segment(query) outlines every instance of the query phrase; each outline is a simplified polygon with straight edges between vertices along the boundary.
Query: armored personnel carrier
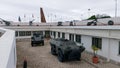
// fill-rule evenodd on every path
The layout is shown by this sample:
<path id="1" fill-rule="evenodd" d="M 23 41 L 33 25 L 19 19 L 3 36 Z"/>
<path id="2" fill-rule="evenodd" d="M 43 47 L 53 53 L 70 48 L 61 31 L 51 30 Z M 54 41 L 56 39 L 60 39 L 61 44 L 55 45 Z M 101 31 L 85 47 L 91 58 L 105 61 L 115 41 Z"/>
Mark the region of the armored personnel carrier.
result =
<path id="1" fill-rule="evenodd" d="M 55 39 L 51 39 L 50 43 L 51 47 L 51 52 L 53 55 L 57 55 L 58 56 L 58 60 L 61 62 L 64 62 L 65 60 L 69 60 L 73 59 L 80 60 L 81 56 L 81 54 L 85 49 L 85 47 L 80 45 L 77 45 L 76 42 L 65 39 L 59 38 Z"/>
<path id="2" fill-rule="evenodd" d="M 33 36 L 31 38 L 31 45 L 32 47 L 39 44 L 44 45 L 44 39 L 43 35 L 42 35 L 38 33 L 33 33 Z"/>

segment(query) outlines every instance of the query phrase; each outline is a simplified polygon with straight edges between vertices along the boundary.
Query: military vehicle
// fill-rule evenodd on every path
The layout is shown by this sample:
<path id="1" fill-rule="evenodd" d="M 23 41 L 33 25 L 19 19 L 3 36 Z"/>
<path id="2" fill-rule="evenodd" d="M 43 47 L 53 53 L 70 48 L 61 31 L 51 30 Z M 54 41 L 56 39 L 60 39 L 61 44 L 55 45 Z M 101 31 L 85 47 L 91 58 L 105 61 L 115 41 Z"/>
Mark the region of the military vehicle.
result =
<path id="1" fill-rule="evenodd" d="M 62 23 L 64 22 L 59 21 L 57 25 L 58 26 L 63 26 Z"/>
<path id="2" fill-rule="evenodd" d="M 42 35 L 38 33 L 33 33 L 33 36 L 31 38 L 31 45 L 32 47 L 36 45 L 40 45 L 38 44 L 44 45 L 44 39 L 43 35 Z"/>
<path id="3" fill-rule="evenodd" d="M 53 55 L 57 55 L 58 59 L 60 62 L 64 62 L 64 61 L 73 59 L 76 60 L 74 59 L 79 60 L 80 60 L 81 56 L 81 54 L 85 49 L 85 47 L 80 45 L 77 45 L 76 42 L 61 38 L 56 38 L 58 39 L 51 39 L 50 43 L 51 47 L 51 52 Z"/>
<path id="4" fill-rule="evenodd" d="M 30 21 L 29 22 L 29 26 L 32 26 L 33 22 L 35 19 L 34 19 Z"/>

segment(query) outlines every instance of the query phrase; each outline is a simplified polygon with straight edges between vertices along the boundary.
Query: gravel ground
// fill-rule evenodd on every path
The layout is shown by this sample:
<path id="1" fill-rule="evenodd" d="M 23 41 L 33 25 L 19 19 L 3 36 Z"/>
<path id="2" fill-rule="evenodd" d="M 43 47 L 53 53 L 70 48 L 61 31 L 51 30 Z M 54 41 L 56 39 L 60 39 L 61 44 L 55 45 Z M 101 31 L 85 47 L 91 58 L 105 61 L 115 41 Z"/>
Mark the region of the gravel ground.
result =
<path id="1" fill-rule="evenodd" d="M 45 40 L 45 46 L 41 46 L 31 47 L 31 45 L 30 40 L 21 40 L 17 41 L 17 68 L 23 68 L 23 65 L 24 57 L 28 58 L 27 59 L 28 67 L 26 68 L 120 68 L 120 65 L 113 64 L 109 62 L 104 61 L 106 60 L 100 59 L 100 63 L 96 64 L 93 64 L 91 59 L 92 55 L 85 52 L 83 52 L 81 58 L 82 58 L 81 61 L 67 61 L 62 63 L 58 61 L 57 56 L 52 55 L 50 51 L 50 49 L 49 40 Z"/>
<path id="2" fill-rule="evenodd" d="M 45 42 L 45 46 L 41 46 L 31 47 L 30 42 L 30 40 L 26 40 L 28 41 L 21 41 L 17 42 L 17 68 L 24 68 L 22 67 L 23 63 L 24 57 L 26 57 L 28 62 L 27 61 L 28 65 L 28 68 L 96 68 L 90 64 L 85 62 L 84 60 L 78 61 L 67 61 L 62 63 L 58 61 L 57 56 L 51 55 L 50 50 L 50 46 L 48 42 L 50 41 L 46 40 Z"/>

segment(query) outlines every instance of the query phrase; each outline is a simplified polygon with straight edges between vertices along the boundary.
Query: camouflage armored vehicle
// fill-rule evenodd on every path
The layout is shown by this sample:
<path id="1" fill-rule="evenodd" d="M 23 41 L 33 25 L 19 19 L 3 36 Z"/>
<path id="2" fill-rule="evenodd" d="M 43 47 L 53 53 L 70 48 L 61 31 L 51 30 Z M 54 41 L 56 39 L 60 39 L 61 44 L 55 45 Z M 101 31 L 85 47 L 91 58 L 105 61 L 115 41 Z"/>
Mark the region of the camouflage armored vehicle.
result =
<path id="1" fill-rule="evenodd" d="M 43 35 L 42 35 L 38 33 L 33 33 L 33 36 L 31 38 L 31 45 L 32 47 L 39 44 L 44 45 L 44 39 Z"/>
<path id="2" fill-rule="evenodd" d="M 76 42 L 65 39 L 59 38 L 55 39 L 51 39 L 50 43 L 51 47 L 51 52 L 53 55 L 57 55 L 58 56 L 58 60 L 61 62 L 64 62 L 65 60 L 69 60 L 73 59 L 80 60 L 81 56 L 81 54 L 85 49 L 86 48 L 82 46 L 78 46 L 76 43 Z"/>

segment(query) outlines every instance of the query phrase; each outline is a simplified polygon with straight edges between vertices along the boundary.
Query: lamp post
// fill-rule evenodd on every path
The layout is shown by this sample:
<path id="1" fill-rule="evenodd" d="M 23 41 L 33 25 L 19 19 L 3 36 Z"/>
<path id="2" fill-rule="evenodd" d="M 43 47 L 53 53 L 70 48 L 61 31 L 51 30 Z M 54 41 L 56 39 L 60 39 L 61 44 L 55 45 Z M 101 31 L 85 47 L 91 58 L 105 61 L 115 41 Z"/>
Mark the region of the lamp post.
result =
<path id="1" fill-rule="evenodd" d="M 117 0 L 115 0 L 115 17 L 117 17 Z"/>

